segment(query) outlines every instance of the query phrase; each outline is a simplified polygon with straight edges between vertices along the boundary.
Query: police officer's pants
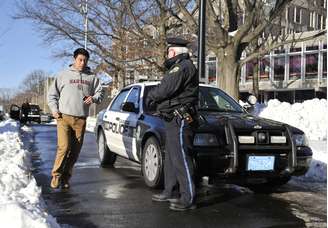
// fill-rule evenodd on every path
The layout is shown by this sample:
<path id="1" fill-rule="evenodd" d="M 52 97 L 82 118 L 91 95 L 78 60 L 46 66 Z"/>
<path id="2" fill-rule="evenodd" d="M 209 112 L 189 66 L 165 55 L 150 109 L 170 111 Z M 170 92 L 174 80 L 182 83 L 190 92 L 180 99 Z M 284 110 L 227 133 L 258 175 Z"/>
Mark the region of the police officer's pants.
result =
<path id="1" fill-rule="evenodd" d="M 179 185 L 180 195 L 180 199 L 183 204 L 189 205 L 193 203 L 195 195 L 195 188 L 193 180 L 193 165 L 192 154 L 193 140 L 194 134 L 192 128 L 185 120 L 181 120 L 177 117 L 174 117 L 170 122 L 165 121 L 166 135 L 166 141 L 165 145 L 166 151 L 165 157 L 164 174 L 165 194 L 172 195 L 172 191 L 174 187 L 178 182 Z"/>

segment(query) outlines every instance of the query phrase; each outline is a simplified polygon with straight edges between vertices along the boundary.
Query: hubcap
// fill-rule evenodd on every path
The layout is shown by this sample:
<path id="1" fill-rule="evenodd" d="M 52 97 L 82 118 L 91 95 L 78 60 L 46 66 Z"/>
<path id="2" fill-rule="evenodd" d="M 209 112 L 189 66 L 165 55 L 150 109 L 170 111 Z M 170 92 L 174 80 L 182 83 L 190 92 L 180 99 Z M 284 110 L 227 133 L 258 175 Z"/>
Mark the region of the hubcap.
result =
<path id="1" fill-rule="evenodd" d="M 149 181 L 154 181 L 156 177 L 158 170 L 159 163 L 159 159 L 157 153 L 157 149 L 155 145 L 151 144 L 147 146 L 145 157 L 145 173 Z"/>

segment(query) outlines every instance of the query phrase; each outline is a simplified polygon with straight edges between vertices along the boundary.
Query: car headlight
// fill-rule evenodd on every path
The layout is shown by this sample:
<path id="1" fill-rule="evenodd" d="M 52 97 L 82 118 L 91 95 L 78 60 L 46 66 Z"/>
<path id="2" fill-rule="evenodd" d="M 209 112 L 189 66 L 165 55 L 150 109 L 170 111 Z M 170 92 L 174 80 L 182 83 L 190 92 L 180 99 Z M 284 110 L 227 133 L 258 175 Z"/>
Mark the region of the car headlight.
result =
<path id="1" fill-rule="evenodd" d="M 293 140 L 297 147 L 298 146 L 309 146 L 309 143 L 307 138 L 305 134 L 294 134 L 293 136 Z"/>
<path id="2" fill-rule="evenodd" d="M 200 133 L 199 134 L 195 134 L 194 141 L 194 146 L 218 146 L 218 142 L 216 136 L 214 134 Z"/>

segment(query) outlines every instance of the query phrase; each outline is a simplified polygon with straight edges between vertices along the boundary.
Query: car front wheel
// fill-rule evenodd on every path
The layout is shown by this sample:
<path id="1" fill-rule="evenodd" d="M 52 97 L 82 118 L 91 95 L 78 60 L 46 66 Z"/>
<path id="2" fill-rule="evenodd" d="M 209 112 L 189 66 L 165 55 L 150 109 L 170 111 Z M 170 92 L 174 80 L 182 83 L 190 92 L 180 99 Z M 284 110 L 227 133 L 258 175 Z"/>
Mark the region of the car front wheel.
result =
<path id="1" fill-rule="evenodd" d="M 98 153 L 101 167 L 109 167 L 113 166 L 116 160 L 116 154 L 110 151 L 107 145 L 105 136 L 103 130 L 100 130 L 98 136 L 97 141 L 98 149 Z"/>
<path id="2" fill-rule="evenodd" d="M 154 188 L 162 187 L 163 183 L 164 176 L 163 173 L 163 166 L 164 162 L 161 150 L 158 142 L 156 138 L 155 137 L 152 137 L 148 138 L 143 149 L 142 164 L 142 171 L 144 180 L 147 186 Z"/>

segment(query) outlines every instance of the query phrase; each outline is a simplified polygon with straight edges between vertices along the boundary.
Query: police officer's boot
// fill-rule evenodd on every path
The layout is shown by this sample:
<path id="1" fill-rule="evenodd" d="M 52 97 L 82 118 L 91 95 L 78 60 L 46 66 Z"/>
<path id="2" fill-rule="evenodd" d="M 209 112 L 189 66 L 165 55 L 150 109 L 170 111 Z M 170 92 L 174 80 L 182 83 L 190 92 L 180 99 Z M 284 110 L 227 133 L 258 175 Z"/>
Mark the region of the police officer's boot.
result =
<path id="1" fill-rule="evenodd" d="M 170 202 L 170 203 L 174 202 L 178 202 L 178 198 L 175 198 L 171 195 L 167 194 L 164 192 L 163 192 L 159 194 L 153 194 L 152 196 L 152 200 L 158 202 Z"/>

